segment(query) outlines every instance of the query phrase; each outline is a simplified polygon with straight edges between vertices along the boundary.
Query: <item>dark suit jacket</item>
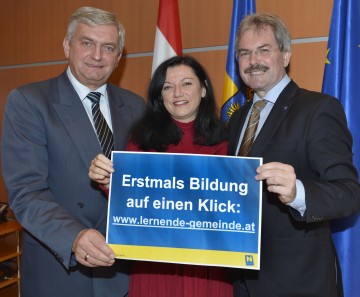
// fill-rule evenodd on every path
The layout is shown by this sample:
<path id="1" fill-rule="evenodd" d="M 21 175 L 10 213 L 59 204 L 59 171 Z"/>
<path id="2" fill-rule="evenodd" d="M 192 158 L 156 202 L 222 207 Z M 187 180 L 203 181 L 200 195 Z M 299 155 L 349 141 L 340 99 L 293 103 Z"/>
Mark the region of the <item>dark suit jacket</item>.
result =
<path id="1" fill-rule="evenodd" d="M 266 191 L 266 183 L 264 183 L 262 211 L 261 266 L 260 271 L 242 271 L 246 281 L 252 297 L 328 296 L 338 296 L 335 281 L 338 274 L 335 264 L 336 255 L 332 241 L 329 220 L 351 215 L 360 209 L 360 190 L 357 173 L 352 163 L 352 138 L 348 130 L 344 113 L 339 101 L 327 95 L 300 89 L 292 80 L 281 93 L 251 149 L 249 157 L 263 157 L 263 163 L 276 161 L 289 164 L 295 168 L 296 177 L 304 184 L 306 200 L 306 211 L 304 217 L 291 207 L 281 204 L 277 196 Z M 232 116 L 229 125 L 230 131 L 229 154 L 234 155 L 243 125 L 252 102 L 250 102 Z"/>
<path id="2" fill-rule="evenodd" d="M 65 72 L 58 77 L 37 83 L 29 84 L 14 90 L 9 95 L 4 116 L 2 136 L 2 156 L 3 176 L 8 192 L 10 206 L 26 231 L 23 236 L 21 272 L 21 297 L 108 296 L 123 296 L 127 293 L 128 279 L 128 262 L 118 260 L 113 267 L 92 269 L 77 264 L 71 252 L 72 244 L 80 230 L 87 228 L 96 228 L 105 235 L 106 224 L 107 201 L 97 186 L 93 184 L 88 176 L 88 170 L 91 160 L 102 151 L 88 116 Z M 115 150 L 124 150 L 131 125 L 143 114 L 145 106 L 143 99 L 129 91 L 108 84 L 107 89 L 112 120 Z M 72 261 L 76 266 L 69 265 Z"/>

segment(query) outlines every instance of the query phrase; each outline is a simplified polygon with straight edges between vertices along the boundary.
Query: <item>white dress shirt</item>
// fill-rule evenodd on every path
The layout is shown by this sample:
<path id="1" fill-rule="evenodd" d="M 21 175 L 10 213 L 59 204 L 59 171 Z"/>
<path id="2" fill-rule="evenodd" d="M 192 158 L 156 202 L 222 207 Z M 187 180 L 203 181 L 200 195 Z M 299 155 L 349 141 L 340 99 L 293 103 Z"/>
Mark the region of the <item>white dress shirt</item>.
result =
<path id="1" fill-rule="evenodd" d="M 92 104 L 91 100 L 86 97 L 92 90 L 80 83 L 75 77 L 68 66 L 67 74 L 72 84 L 76 91 L 79 96 L 92 124 L 94 130 L 96 133 L 96 130 L 93 122 L 93 118 L 91 106 Z M 100 104 L 100 109 L 107 123 L 112 131 L 112 124 L 110 111 L 108 97 L 106 89 L 108 84 L 104 84 L 99 88 L 95 92 L 101 93 Z"/>

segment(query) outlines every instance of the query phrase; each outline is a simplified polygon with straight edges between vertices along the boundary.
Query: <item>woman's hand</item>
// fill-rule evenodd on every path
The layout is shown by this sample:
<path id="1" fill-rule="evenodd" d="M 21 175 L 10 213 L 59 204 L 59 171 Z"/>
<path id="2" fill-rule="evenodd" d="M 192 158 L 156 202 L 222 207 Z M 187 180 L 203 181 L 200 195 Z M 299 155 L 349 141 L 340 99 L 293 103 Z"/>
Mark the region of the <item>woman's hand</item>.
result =
<path id="1" fill-rule="evenodd" d="M 91 162 L 91 164 L 89 170 L 89 177 L 94 181 L 105 186 L 105 187 L 109 187 L 110 180 L 110 176 L 114 171 L 113 167 L 113 163 L 104 155 L 102 154 L 98 154 Z"/>

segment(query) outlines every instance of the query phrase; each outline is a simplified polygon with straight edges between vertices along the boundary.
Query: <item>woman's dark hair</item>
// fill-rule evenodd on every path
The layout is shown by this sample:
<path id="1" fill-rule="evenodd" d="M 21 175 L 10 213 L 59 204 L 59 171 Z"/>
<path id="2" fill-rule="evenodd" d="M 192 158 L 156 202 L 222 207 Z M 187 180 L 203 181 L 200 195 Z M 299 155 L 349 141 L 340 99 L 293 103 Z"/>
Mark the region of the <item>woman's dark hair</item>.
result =
<path id="1" fill-rule="evenodd" d="M 217 144 L 225 139 L 225 133 L 224 126 L 220 121 L 217 115 L 217 108 L 213 88 L 210 80 L 205 70 L 200 63 L 192 57 L 188 56 L 176 56 L 167 60 L 160 64 L 154 73 L 149 85 L 147 107 L 145 114 L 134 126 L 131 139 L 139 148 L 145 151 L 152 150 L 162 152 L 166 151 L 170 144 L 178 144 L 182 138 L 182 134 L 180 129 L 174 122 L 170 114 L 165 107 L 162 97 L 162 91 L 165 81 L 168 68 L 184 65 L 191 68 L 199 80 L 202 87 L 206 88 L 206 95 L 201 100 L 195 121 L 194 144 L 209 146 Z"/>

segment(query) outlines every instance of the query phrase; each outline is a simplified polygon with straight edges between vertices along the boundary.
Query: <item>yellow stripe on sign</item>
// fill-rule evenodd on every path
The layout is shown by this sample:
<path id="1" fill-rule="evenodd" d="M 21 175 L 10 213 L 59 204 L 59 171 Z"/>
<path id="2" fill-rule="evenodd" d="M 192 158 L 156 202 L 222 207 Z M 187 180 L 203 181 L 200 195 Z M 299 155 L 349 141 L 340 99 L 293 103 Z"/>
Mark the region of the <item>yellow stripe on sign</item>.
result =
<path id="1" fill-rule="evenodd" d="M 227 72 L 225 74 L 223 91 L 222 100 L 222 104 L 224 104 L 233 96 L 238 92 L 238 88 L 230 77 Z"/>
<path id="2" fill-rule="evenodd" d="M 120 245 L 110 244 L 110 246 L 116 255 L 116 258 L 123 259 L 139 260 L 159 262 L 180 263 L 188 264 L 233 267 L 237 268 L 242 267 L 252 269 L 259 269 L 258 264 L 258 255 L 253 253 L 236 252 L 192 249 L 168 248 L 144 246 L 138 246 Z"/>

